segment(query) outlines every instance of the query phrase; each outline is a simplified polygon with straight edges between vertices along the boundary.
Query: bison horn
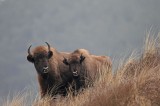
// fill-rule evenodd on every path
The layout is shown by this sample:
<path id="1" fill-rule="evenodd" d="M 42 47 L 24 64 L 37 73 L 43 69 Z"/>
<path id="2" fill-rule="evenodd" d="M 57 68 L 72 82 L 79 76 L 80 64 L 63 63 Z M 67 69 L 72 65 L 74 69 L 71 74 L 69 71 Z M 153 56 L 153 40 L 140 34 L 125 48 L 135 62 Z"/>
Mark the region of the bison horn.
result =
<path id="1" fill-rule="evenodd" d="M 30 49 L 32 45 L 30 45 L 28 49 L 28 54 L 31 55 Z"/>
<path id="2" fill-rule="evenodd" d="M 28 54 L 27 59 L 28 61 L 33 63 L 34 61 L 34 59 L 30 51 L 30 49 L 32 45 L 30 45 L 28 49 Z"/>
<path id="3" fill-rule="evenodd" d="M 48 48 L 48 58 L 51 58 L 53 54 L 54 53 L 50 50 L 50 46 L 49 43 L 45 42 L 47 44 Z"/>
<path id="4" fill-rule="evenodd" d="M 49 52 L 50 51 L 50 47 L 49 43 L 45 42 L 47 44 L 48 48 Z"/>

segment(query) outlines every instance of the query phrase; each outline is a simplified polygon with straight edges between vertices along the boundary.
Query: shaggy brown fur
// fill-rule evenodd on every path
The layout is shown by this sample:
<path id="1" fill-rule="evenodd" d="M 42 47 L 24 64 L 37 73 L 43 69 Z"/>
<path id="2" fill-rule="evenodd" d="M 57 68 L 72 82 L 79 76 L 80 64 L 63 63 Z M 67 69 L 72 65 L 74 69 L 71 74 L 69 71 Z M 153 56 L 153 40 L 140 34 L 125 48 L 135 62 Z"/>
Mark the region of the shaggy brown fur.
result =
<path id="1" fill-rule="evenodd" d="M 69 58 L 65 60 L 65 64 L 69 65 L 69 69 L 73 74 L 76 73 L 77 73 L 77 77 L 75 77 L 76 87 L 78 88 L 75 90 L 79 90 L 81 87 L 85 87 L 91 84 L 92 85 L 95 80 L 95 79 L 99 77 L 99 75 L 103 69 L 107 67 L 110 68 L 111 68 L 112 64 L 111 59 L 109 57 L 105 56 L 101 56 L 91 55 L 87 50 L 83 49 L 79 49 L 77 50 L 72 53 L 71 54 Z"/>
<path id="2" fill-rule="evenodd" d="M 27 59 L 34 64 L 38 74 L 38 78 L 40 89 L 41 97 L 46 96 L 44 95 L 48 94 L 52 96 L 53 96 L 57 94 L 66 95 L 67 93 L 67 88 L 69 87 L 69 83 L 73 82 L 72 81 L 72 73 L 68 71 L 69 67 L 64 64 L 63 64 L 62 60 L 65 59 L 62 57 L 68 57 L 69 55 L 69 53 L 58 52 L 56 49 L 52 48 L 50 48 L 50 50 L 52 53 L 54 55 L 49 58 L 47 58 L 48 52 L 48 47 L 44 46 L 37 46 L 31 53 L 31 55 L 28 55 Z M 43 73 L 43 71 L 41 71 L 43 67 L 42 66 L 48 67 L 48 71 L 47 73 Z M 29 58 L 32 57 L 31 59 Z"/>

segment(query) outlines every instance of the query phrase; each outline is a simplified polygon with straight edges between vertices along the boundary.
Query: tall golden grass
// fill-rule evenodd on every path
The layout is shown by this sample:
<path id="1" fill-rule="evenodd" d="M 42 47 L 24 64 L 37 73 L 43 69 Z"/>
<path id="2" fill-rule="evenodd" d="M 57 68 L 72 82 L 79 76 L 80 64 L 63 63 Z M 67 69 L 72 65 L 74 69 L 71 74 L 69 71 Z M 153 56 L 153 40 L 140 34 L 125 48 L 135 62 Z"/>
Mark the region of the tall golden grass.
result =
<path id="1" fill-rule="evenodd" d="M 136 54 L 133 58 L 133 56 L 129 57 L 126 62 L 120 63 L 122 65 L 117 68 L 117 69 L 114 74 L 111 72 L 105 71 L 106 69 L 101 74 L 100 79 L 95 82 L 94 86 L 86 89 L 75 97 L 69 94 L 66 98 L 61 97 L 58 99 L 52 99 L 51 97 L 47 96 L 43 99 L 39 99 L 39 96 L 35 99 L 29 104 L 28 103 L 25 99 L 26 99 L 26 95 L 25 94 L 16 96 L 12 99 L 10 100 L 5 100 L 8 102 L 4 102 L 2 106 L 30 106 L 30 105 L 35 106 L 160 106 L 160 36 L 155 37 L 157 38 L 151 36 L 147 36 L 146 40 L 145 45 L 141 54 Z"/>

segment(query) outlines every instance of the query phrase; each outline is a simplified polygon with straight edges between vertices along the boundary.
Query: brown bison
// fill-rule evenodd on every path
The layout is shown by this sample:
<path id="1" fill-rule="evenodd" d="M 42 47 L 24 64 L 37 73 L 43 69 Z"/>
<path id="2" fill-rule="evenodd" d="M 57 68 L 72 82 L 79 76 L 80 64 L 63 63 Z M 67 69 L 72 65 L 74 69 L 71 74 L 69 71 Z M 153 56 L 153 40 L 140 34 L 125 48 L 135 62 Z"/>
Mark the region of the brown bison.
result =
<path id="1" fill-rule="evenodd" d="M 111 68 L 112 64 L 111 59 L 109 57 L 105 56 L 99 56 L 91 55 L 87 50 L 83 49 L 79 49 L 75 51 L 69 56 L 71 57 L 67 58 L 64 58 L 63 63 L 69 66 L 69 70 L 72 72 L 74 79 L 76 83 L 76 88 L 77 92 L 80 88 L 82 88 L 92 85 L 93 83 L 99 75 L 100 71 L 103 71 L 105 67 L 106 68 Z"/>
<path id="2" fill-rule="evenodd" d="M 68 69 L 70 68 L 64 64 L 63 63 L 63 57 L 68 57 L 69 55 L 69 53 L 59 52 L 54 48 L 50 47 L 50 46 L 46 41 L 47 46 L 39 46 L 35 48 L 32 52 L 30 51 L 31 45 L 28 49 L 28 53 L 27 60 L 32 63 L 34 64 L 36 70 L 38 75 L 38 79 L 40 87 L 41 97 L 45 96 L 47 94 L 51 94 L 51 96 L 53 96 L 57 94 L 64 95 L 64 97 L 67 93 L 67 90 L 70 84 L 71 82 L 72 84 L 72 74 Z"/>

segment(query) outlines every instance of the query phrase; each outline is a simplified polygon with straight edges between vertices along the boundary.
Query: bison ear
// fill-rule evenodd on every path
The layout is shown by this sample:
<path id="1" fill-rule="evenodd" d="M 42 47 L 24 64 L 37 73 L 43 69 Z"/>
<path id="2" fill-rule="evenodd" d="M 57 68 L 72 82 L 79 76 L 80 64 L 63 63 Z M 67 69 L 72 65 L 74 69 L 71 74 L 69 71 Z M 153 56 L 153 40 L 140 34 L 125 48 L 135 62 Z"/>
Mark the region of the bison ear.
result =
<path id="1" fill-rule="evenodd" d="M 34 59 L 33 56 L 29 55 L 28 54 L 27 59 L 28 61 L 34 63 Z"/>
<path id="2" fill-rule="evenodd" d="M 63 62 L 65 65 L 69 65 L 69 64 L 66 58 L 64 58 Z"/>
<path id="3" fill-rule="evenodd" d="M 51 51 L 49 51 L 48 54 L 48 59 L 49 59 L 53 56 L 53 52 Z"/>
<path id="4" fill-rule="evenodd" d="M 85 57 L 81 55 L 80 58 L 80 63 L 82 63 L 85 59 Z"/>

